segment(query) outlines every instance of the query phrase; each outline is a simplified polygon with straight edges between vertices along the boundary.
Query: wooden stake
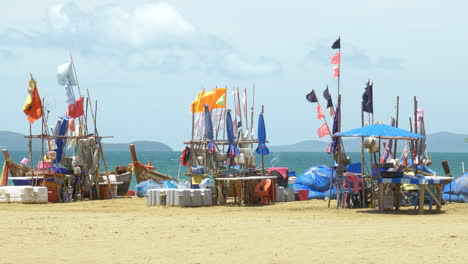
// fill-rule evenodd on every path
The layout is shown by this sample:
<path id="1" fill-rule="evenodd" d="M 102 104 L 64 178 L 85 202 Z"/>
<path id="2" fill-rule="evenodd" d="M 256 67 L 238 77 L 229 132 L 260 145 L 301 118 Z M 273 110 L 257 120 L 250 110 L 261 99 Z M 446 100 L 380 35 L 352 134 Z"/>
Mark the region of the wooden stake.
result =
<path id="1" fill-rule="evenodd" d="M 365 195 L 365 185 L 364 166 L 364 161 L 365 163 L 364 154 L 364 137 L 361 137 L 361 171 L 362 185 L 362 189 L 361 198 L 362 196 L 361 203 L 361 208 L 363 208 L 365 207 L 365 203 L 364 201 L 366 200 Z M 364 115 L 363 106 L 361 103 L 361 126 L 364 127 Z"/>
<path id="2" fill-rule="evenodd" d="M 397 96 L 396 113 L 395 127 L 398 128 L 399 126 L 399 96 Z M 396 159 L 397 157 L 397 139 L 395 139 L 394 146 L 394 152 L 393 152 L 395 156 L 394 158 Z M 390 147 L 391 149 L 391 146 Z"/>

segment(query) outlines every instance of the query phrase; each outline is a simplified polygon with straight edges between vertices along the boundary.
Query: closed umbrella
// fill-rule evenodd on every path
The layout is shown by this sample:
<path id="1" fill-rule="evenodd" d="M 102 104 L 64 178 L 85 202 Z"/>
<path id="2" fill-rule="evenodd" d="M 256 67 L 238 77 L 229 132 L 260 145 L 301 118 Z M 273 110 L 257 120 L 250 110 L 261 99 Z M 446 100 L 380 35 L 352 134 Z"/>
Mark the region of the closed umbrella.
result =
<path id="1" fill-rule="evenodd" d="M 258 145 L 256 149 L 256 153 L 262 156 L 262 172 L 263 174 L 265 170 L 264 167 L 264 155 L 268 155 L 270 152 L 265 143 L 266 143 L 266 132 L 264 119 L 263 112 L 261 112 L 259 116 L 258 127 Z"/>
<path id="2" fill-rule="evenodd" d="M 234 129 L 231 114 L 231 110 L 228 109 L 226 115 L 226 132 L 228 139 L 229 145 L 227 151 L 226 156 L 228 159 L 229 165 L 233 164 L 233 160 L 236 156 L 240 154 L 239 150 L 236 146 L 234 142 Z"/>
<path id="3" fill-rule="evenodd" d="M 207 147 L 209 153 L 215 153 L 219 151 L 219 149 L 217 145 L 215 144 L 214 139 L 213 126 L 211 116 L 208 105 L 206 105 L 204 106 L 205 112 L 205 127 L 206 137 L 209 142 Z"/>
<path id="4" fill-rule="evenodd" d="M 256 153 L 260 155 L 268 155 L 270 152 L 265 143 L 266 143 L 266 132 L 264 118 L 263 113 L 260 113 L 259 117 L 258 126 L 258 145 L 256 149 Z"/>

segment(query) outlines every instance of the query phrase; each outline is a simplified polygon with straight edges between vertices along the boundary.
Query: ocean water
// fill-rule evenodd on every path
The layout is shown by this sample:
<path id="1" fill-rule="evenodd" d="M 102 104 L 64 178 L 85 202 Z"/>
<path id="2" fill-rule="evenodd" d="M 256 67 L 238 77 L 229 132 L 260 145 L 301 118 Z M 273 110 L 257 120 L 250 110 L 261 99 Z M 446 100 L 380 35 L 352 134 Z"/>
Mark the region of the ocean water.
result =
<path id="1" fill-rule="evenodd" d="M 332 166 L 332 156 L 323 152 L 275 152 L 265 156 L 265 167 L 288 167 L 290 171 L 296 171 L 297 176 L 301 174 L 307 169 L 313 166 L 320 165 Z M 179 159 L 181 152 L 138 152 L 137 155 L 140 162 L 145 163 L 149 161 L 160 171 L 176 178 L 179 174 L 181 179 L 185 177 L 181 176 L 187 171 L 186 167 L 180 165 Z M 432 161 L 431 169 L 435 171 L 438 175 L 445 175 L 440 161 L 446 160 L 448 161 L 452 174 L 455 177 L 463 173 L 462 166 L 463 161 L 468 169 L 468 153 L 431 153 Z M 105 156 L 108 167 L 111 171 L 116 166 L 124 166 L 132 163 L 131 159 L 130 152 L 106 152 Z M 24 157 L 28 157 L 28 153 L 19 151 L 11 151 L 10 154 L 15 162 L 19 163 Z M 360 162 L 361 158 L 361 154 L 357 152 L 347 153 L 353 162 Z M 33 162 L 37 164 L 40 152 L 33 153 Z M 256 155 L 257 164 L 260 166 L 260 156 Z M 5 161 L 2 154 L 0 159 L 1 165 Z M 367 164 L 369 155 L 366 151 L 365 155 Z"/>

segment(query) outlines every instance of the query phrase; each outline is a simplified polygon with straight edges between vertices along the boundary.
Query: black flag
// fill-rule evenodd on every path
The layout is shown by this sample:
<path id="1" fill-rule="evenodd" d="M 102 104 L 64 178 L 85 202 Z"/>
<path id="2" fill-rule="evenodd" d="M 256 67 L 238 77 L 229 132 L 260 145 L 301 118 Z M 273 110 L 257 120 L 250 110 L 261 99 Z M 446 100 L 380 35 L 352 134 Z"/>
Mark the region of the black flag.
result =
<path id="1" fill-rule="evenodd" d="M 373 113 L 373 83 L 371 83 L 368 81 L 366 85 L 365 91 L 362 96 L 362 107 L 364 112 Z"/>
<path id="2" fill-rule="evenodd" d="M 326 89 L 323 93 L 324 98 L 327 100 L 327 107 L 326 107 L 327 109 L 331 107 L 333 108 L 333 105 L 332 98 L 329 92 L 328 87 L 328 85 Z"/>
<path id="3" fill-rule="evenodd" d="M 332 44 L 331 48 L 334 49 L 339 49 L 341 48 L 340 41 L 340 37 Z"/>
<path id="4" fill-rule="evenodd" d="M 316 95 L 314 90 L 312 90 L 308 95 L 307 93 L 306 98 L 309 102 L 313 103 L 317 103 L 318 101 L 318 99 Z"/>

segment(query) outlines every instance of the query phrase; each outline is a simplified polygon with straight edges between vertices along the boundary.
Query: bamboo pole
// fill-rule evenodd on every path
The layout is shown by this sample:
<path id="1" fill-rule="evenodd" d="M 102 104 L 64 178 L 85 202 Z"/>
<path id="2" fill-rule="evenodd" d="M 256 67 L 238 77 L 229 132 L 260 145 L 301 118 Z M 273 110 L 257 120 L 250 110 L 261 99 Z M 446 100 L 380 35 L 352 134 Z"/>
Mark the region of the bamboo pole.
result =
<path id="1" fill-rule="evenodd" d="M 414 145 L 414 152 L 415 154 L 413 158 L 413 166 L 414 170 L 413 170 L 416 177 L 417 171 L 417 166 L 416 162 L 420 163 L 419 162 L 418 153 L 417 154 L 418 148 L 418 140 L 415 140 Z M 418 133 L 417 120 L 417 100 L 415 95 L 414 98 L 414 123 L 415 133 Z"/>
<path id="2" fill-rule="evenodd" d="M 361 197 L 362 195 L 361 204 L 361 208 L 364 208 L 365 206 L 365 186 L 364 167 L 364 137 L 361 137 L 361 169 L 362 187 L 362 192 Z M 361 106 L 361 126 L 364 127 L 364 111 L 362 103 Z"/>
<path id="3" fill-rule="evenodd" d="M 249 127 L 248 122 L 248 109 L 247 104 L 248 106 L 247 97 L 247 88 L 244 88 L 244 96 L 245 102 L 243 102 L 244 110 L 243 108 L 244 112 L 245 122 L 245 128 L 248 136 Z"/>
<path id="4" fill-rule="evenodd" d="M 103 150 L 101 140 L 99 140 L 98 148 L 99 150 L 100 156 L 103 162 L 106 176 L 107 180 L 107 184 L 110 191 L 111 197 L 111 199 L 114 199 L 114 191 L 111 186 L 110 181 L 109 172 L 107 164 L 105 159 Z M 98 136 L 97 127 L 97 99 L 95 102 L 94 127 L 95 127 L 95 135 Z M 98 171 L 97 179 L 98 177 L 98 180 L 100 176 Z"/>
<path id="5" fill-rule="evenodd" d="M 330 209 L 331 203 L 332 185 L 334 173 L 334 155 L 333 152 L 331 156 L 332 156 L 331 173 L 331 177 L 329 187 L 328 205 L 328 209 L 329 207 Z M 339 197 L 339 190 L 336 190 L 337 200 L 337 207 L 338 209 Z"/>
<path id="6" fill-rule="evenodd" d="M 398 128 L 399 126 L 399 96 L 397 96 L 396 113 L 395 127 Z M 397 155 L 397 139 L 395 139 L 394 146 L 394 152 L 393 152 L 395 156 L 394 158 L 396 159 Z"/>
<path id="7" fill-rule="evenodd" d="M 261 155 L 261 161 L 262 171 L 262 175 L 265 174 L 264 161 L 264 155 Z M 262 110 L 261 112 L 264 116 L 264 105 L 262 105 Z M 275 186 L 272 187 L 276 188 Z"/>
<path id="8" fill-rule="evenodd" d="M 251 138 L 254 139 L 254 114 L 255 98 L 255 84 L 253 84 L 252 100 L 251 113 Z M 253 149 L 253 142 L 251 145 L 251 149 Z"/>
<path id="9" fill-rule="evenodd" d="M 239 119 L 241 126 L 240 125 L 241 130 L 239 131 L 238 129 L 238 140 L 240 139 L 242 135 L 241 131 L 242 131 L 243 124 L 242 115 L 242 110 L 240 96 L 239 88 L 238 86 L 236 91 L 237 99 L 237 105 L 236 109 L 239 109 Z M 237 115 L 237 110 L 236 112 L 236 117 Z"/>

